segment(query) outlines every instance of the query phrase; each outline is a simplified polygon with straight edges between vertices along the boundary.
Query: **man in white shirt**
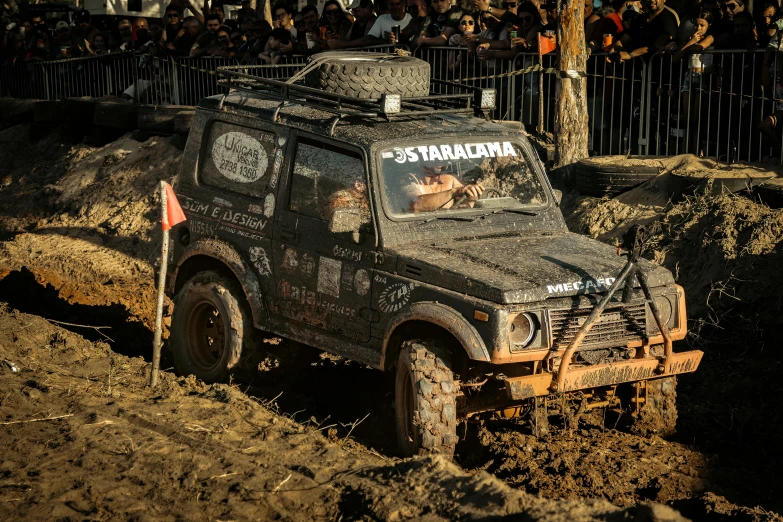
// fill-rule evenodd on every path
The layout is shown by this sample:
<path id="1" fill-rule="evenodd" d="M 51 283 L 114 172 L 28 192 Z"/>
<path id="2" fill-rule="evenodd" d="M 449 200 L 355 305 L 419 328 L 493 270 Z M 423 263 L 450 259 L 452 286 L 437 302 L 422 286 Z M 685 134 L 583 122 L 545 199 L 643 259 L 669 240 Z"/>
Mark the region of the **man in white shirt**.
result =
<path id="1" fill-rule="evenodd" d="M 405 11 L 405 0 L 389 0 L 389 14 L 380 15 L 375 22 L 365 39 L 364 45 L 382 44 L 387 42 L 396 43 L 392 31 L 392 27 L 399 25 L 402 32 L 412 20 L 412 16 Z"/>

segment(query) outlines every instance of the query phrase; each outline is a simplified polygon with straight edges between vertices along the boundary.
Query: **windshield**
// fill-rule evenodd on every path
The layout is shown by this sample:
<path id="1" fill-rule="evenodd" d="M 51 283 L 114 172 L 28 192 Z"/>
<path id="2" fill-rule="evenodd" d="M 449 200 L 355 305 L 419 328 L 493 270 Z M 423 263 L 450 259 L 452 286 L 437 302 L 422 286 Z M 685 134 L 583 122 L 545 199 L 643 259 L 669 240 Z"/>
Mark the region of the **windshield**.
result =
<path id="1" fill-rule="evenodd" d="M 381 151 L 381 172 L 385 207 L 392 217 L 403 217 L 452 218 L 462 215 L 489 213 L 514 212 L 529 213 L 522 209 L 532 210 L 547 203 L 546 192 L 519 144 L 513 142 L 475 139 L 455 142 L 434 144 L 428 143 L 403 148 L 393 147 Z"/>

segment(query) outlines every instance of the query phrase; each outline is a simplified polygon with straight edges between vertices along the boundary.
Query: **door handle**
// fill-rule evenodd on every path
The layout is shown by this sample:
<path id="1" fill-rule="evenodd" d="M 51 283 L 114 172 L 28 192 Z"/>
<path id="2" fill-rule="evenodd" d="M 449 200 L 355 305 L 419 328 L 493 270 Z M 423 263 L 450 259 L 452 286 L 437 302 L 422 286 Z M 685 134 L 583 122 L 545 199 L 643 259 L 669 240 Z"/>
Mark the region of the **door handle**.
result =
<path id="1" fill-rule="evenodd" d="M 296 240 L 297 236 L 297 235 L 296 231 L 291 229 L 285 228 L 281 228 L 281 230 L 280 235 L 282 239 L 291 240 Z"/>

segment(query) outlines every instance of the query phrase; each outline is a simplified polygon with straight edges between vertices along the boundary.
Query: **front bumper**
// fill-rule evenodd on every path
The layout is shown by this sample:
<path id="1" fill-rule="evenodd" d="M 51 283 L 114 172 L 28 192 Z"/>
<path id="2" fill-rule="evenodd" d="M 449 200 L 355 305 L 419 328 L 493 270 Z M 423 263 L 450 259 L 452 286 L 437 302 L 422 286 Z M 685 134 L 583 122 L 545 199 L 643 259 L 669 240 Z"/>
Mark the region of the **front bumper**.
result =
<path id="1" fill-rule="evenodd" d="M 563 388 L 557 391 L 569 392 L 663 377 L 695 371 L 699 365 L 703 355 L 703 351 L 693 350 L 674 354 L 670 358 L 668 371 L 661 371 L 661 361 L 656 358 L 637 359 L 582 367 L 572 367 L 568 369 Z M 553 373 L 542 373 L 528 376 L 507 378 L 505 382 L 506 392 L 511 400 L 521 400 L 550 394 L 550 387 L 557 375 Z"/>

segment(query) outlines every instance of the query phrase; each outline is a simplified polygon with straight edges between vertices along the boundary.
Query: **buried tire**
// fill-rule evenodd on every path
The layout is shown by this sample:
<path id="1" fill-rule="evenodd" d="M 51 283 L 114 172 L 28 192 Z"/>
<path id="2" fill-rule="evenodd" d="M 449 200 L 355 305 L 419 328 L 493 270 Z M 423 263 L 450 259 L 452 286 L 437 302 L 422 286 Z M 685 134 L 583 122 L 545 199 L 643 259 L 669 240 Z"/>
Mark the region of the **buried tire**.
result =
<path id="1" fill-rule="evenodd" d="M 583 194 L 600 197 L 606 195 L 617 195 L 638 185 L 656 176 L 662 171 L 663 167 L 657 159 L 640 159 L 634 158 L 630 159 L 625 156 L 605 156 L 607 157 L 590 158 L 581 160 L 574 166 L 576 187 L 579 192 Z M 626 163 L 630 161 L 637 164 L 630 165 Z"/>
<path id="2" fill-rule="evenodd" d="M 419 454 L 437 453 L 452 458 L 457 441 L 456 399 L 458 388 L 451 370 L 449 352 L 441 345 L 432 341 L 416 341 L 403 342 L 398 360 L 395 383 L 395 412 L 398 443 L 403 456 L 408 457 Z"/>
<path id="3" fill-rule="evenodd" d="M 771 208 L 776 209 L 783 208 L 783 178 L 776 178 L 757 185 L 754 189 L 754 191 L 759 200 Z"/>
<path id="4" fill-rule="evenodd" d="M 686 172 L 671 172 L 669 180 L 669 195 L 673 201 L 681 201 L 685 196 L 694 194 L 698 191 L 705 191 L 712 195 L 718 195 L 725 192 L 736 193 L 751 190 L 760 185 L 768 182 L 776 176 L 772 173 L 760 173 L 752 175 L 732 176 L 728 173 L 725 175 L 701 176 Z"/>
<path id="5" fill-rule="evenodd" d="M 418 58 L 392 55 L 375 55 L 371 53 L 357 52 L 324 59 L 318 67 L 307 74 L 306 81 L 307 85 L 327 92 L 365 99 L 378 99 L 383 94 L 398 94 L 404 97 L 425 97 L 429 95 L 430 77 L 430 64 Z"/>
<path id="6" fill-rule="evenodd" d="M 198 274 L 186 282 L 174 299 L 175 308 L 172 318 L 171 334 L 173 357 L 177 371 L 182 375 L 193 375 L 206 383 L 225 382 L 232 377 L 238 380 L 246 380 L 253 374 L 250 359 L 254 346 L 252 341 L 254 330 L 250 313 L 240 286 L 234 281 L 216 272 L 208 271 Z"/>

